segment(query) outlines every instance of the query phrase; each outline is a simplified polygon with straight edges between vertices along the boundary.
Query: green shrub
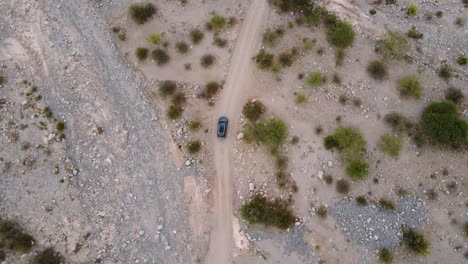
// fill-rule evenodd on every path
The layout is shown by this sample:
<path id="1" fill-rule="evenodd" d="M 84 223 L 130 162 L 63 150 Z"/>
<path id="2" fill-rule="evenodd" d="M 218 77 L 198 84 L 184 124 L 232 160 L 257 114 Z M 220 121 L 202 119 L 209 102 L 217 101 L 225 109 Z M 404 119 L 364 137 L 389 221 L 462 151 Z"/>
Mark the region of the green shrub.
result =
<path id="1" fill-rule="evenodd" d="M 275 46 L 276 42 L 277 44 L 278 39 L 284 35 L 284 30 L 281 28 L 275 29 L 277 30 L 267 29 L 266 31 L 263 35 L 263 43 L 269 46 Z"/>
<path id="2" fill-rule="evenodd" d="M 429 243 L 424 236 L 420 233 L 412 229 L 408 229 L 403 227 L 402 230 L 403 235 L 402 237 L 403 243 L 408 249 L 412 251 L 418 255 L 429 255 Z"/>
<path id="3" fill-rule="evenodd" d="M 390 250 L 386 248 L 382 248 L 379 252 L 379 261 L 386 264 L 390 264 L 392 263 L 394 258 L 393 254 Z"/>
<path id="4" fill-rule="evenodd" d="M 346 169 L 346 172 L 348 176 L 349 176 L 354 180 L 362 180 L 366 178 L 368 174 L 369 170 L 369 166 L 368 163 L 362 160 L 354 160 L 349 163 L 349 164 Z"/>
<path id="5" fill-rule="evenodd" d="M 411 75 L 401 78 L 398 82 L 398 89 L 401 97 L 406 98 L 411 97 L 416 98 L 420 98 L 422 93 L 422 89 L 420 84 L 416 76 L 415 75 Z"/>
<path id="6" fill-rule="evenodd" d="M 214 81 L 210 81 L 212 82 L 208 82 L 205 86 L 205 93 L 206 93 L 208 97 L 212 97 L 212 96 L 216 95 L 216 94 L 221 87 L 221 86 L 218 82 Z"/>
<path id="7" fill-rule="evenodd" d="M 390 59 L 395 59 L 400 60 L 408 57 L 407 53 L 408 53 L 410 49 L 410 45 L 405 37 L 395 32 L 390 31 L 386 33 L 386 34 L 383 40 L 379 41 L 377 47 L 377 51 L 382 54 L 385 58 Z"/>
<path id="8" fill-rule="evenodd" d="M 364 206 L 368 205 L 368 202 L 366 197 L 364 196 L 358 196 L 357 198 L 356 196 L 356 200 L 355 198 L 357 204 L 361 206 Z"/>
<path id="9" fill-rule="evenodd" d="M 294 144 L 295 145 L 299 143 L 299 137 L 297 136 L 293 136 L 291 140 L 291 144 Z"/>
<path id="10" fill-rule="evenodd" d="M 410 4 L 407 9 L 407 15 L 409 16 L 413 16 L 417 14 L 418 10 L 418 5 L 416 4 Z"/>
<path id="11" fill-rule="evenodd" d="M 439 77 L 443 78 L 445 80 L 449 80 L 451 78 L 453 69 L 451 65 L 449 63 L 445 62 L 444 64 L 443 62 L 439 70 Z"/>
<path id="12" fill-rule="evenodd" d="M 276 75 L 279 75 L 280 74 L 282 69 L 281 65 L 277 64 L 276 64 L 272 66 L 271 69 L 272 73 Z"/>
<path id="13" fill-rule="evenodd" d="M 226 18 L 216 13 L 215 12 L 210 20 L 210 24 L 217 30 L 222 30 L 226 23 Z"/>
<path id="14" fill-rule="evenodd" d="M 375 60 L 369 63 L 367 67 L 367 72 L 373 79 L 381 81 L 382 80 L 387 76 L 387 68 L 384 62 Z"/>
<path id="15" fill-rule="evenodd" d="M 157 45 L 160 43 L 160 35 L 158 34 L 151 34 L 147 39 L 148 42 L 152 44 Z"/>
<path id="16" fill-rule="evenodd" d="M 249 123 L 245 128 L 245 137 L 247 141 L 254 141 L 259 144 L 263 144 L 275 148 L 281 145 L 286 139 L 288 135 L 288 130 L 287 126 L 284 121 L 280 119 L 275 117 L 271 117 L 265 121 L 253 123 Z"/>
<path id="17" fill-rule="evenodd" d="M 292 53 L 287 52 L 283 52 L 278 55 L 278 57 L 279 63 L 284 67 L 288 67 L 292 66 L 292 65 L 294 61 L 294 57 Z"/>
<path id="18" fill-rule="evenodd" d="M 380 199 L 379 201 L 379 205 L 383 208 L 387 210 L 393 211 L 397 210 L 396 209 L 394 202 L 389 200 L 384 199 Z"/>
<path id="19" fill-rule="evenodd" d="M 464 100 L 464 96 L 463 92 L 459 89 L 452 87 L 451 87 L 447 89 L 445 93 L 445 99 L 451 101 L 456 104 L 460 104 Z"/>
<path id="20" fill-rule="evenodd" d="M 386 115 L 385 115 L 384 119 L 385 123 L 391 127 L 394 131 L 399 133 L 404 132 L 411 128 L 412 126 L 411 122 L 405 117 L 399 113 L 395 112 L 393 112 Z"/>
<path id="21" fill-rule="evenodd" d="M 11 221 L 5 220 L 0 219 L 0 241 L 3 246 L 4 247 L 13 251 L 18 252 L 24 253 L 30 251 L 34 243 L 33 237 L 23 232 L 23 231 L 17 223 Z"/>
<path id="22" fill-rule="evenodd" d="M 303 38 L 303 48 L 305 51 L 309 50 L 313 48 L 316 42 L 316 40 L 314 39 L 307 38 Z"/>
<path id="23" fill-rule="evenodd" d="M 198 131 L 201 127 L 201 122 L 197 120 L 193 120 L 189 122 L 188 127 L 190 131 Z"/>
<path id="24" fill-rule="evenodd" d="M 56 127 L 57 131 L 63 131 L 65 128 L 65 123 L 62 121 L 60 121 L 56 123 Z"/>
<path id="25" fill-rule="evenodd" d="M 328 212 L 327 207 L 323 205 L 321 205 L 317 210 L 317 216 L 323 219 L 327 218 Z"/>
<path id="26" fill-rule="evenodd" d="M 413 26 L 407 33 L 407 36 L 414 39 L 419 39 L 423 38 L 424 35 Z"/>
<path id="27" fill-rule="evenodd" d="M 284 230 L 294 225 L 296 218 L 288 207 L 288 205 L 285 201 L 278 199 L 273 200 L 275 201 L 269 201 L 265 198 L 259 195 L 255 195 L 251 201 L 245 204 L 240 208 L 240 212 L 243 218 L 244 218 L 251 224 L 262 224 L 266 226 L 274 226 Z"/>
<path id="28" fill-rule="evenodd" d="M 186 54 L 189 50 L 189 46 L 186 42 L 182 41 L 178 42 L 177 42 L 175 46 L 178 52 L 182 54 Z"/>
<path id="29" fill-rule="evenodd" d="M 159 48 L 153 50 L 151 55 L 152 55 L 153 60 L 156 61 L 157 65 L 161 66 L 166 64 L 169 62 L 170 58 L 166 51 L 163 50 Z"/>
<path id="30" fill-rule="evenodd" d="M 455 147 L 459 146 L 467 140 L 467 136 L 468 124 L 460 117 L 455 104 L 449 101 L 442 101 L 440 102 L 434 102 L 428 105 L 424 110 L 422 114 L 422 123 L 423 133 L 427 136 L 434 142 L 443 145 L 451 145 Z"/>
<path id="31" fill-rule="evenodd" d="M 457 19 L 456 17 L 455 24 L 456 25 L 460 27 L 463 27 L 465 24 L 465 19 L 461 17 L 458 17 Z"/>
<path id="32" fill-rule="evenodd" d="M 124 41 L 126 40 L 126 34 L 125 33 L 121 33 L 117 35 L 119 39 L 119 40 Z"/>
<path id="33" fill-rule="evenodd" d="M 191 141 L 187 143 L 186 148 L 189 154 L 194 154 L 199 152 L 201 148 L 201 144 L 200 141 L 196 140 L 197 141 Z"/>
<path id="34" fill-rule="evenodd" d="M 197 44 L 198 44 L 202 41 L 204 37 L 204 33 L 198 29 L 194 29 L 190 31 L 190 36 L 192 43 Z"/>
<path id="35" fill-rule="evenodd" d="M 464 65 L 468 64 L 468 57 L 461 55 L 457 58 L 457 63 L 460 65 Z"/>
<path id="36" fill-rule="evenodd" d="M 227 40 L 219 37 L 215 37 L 213 43 L 215 45 L 221 48 L 226 47 L 227 43 Z"/>
<path id="37" fill-rule="evenodd" d="M 129 9 L 129 13 L 132 20 L 136 22 L 138 24 L 142 24 L 146 22 L 151 19 L 151 18 L 157 11 L 157 9 L 153 4 L 149 3 L 136 3 L 138 4 L 134 4 L 130 5 Z"/>
<path id="38" fill-rule="evenodd" d="M 307 103 L 307 96 L 302 93 L 298 93 L 296 96 L 295 100 L 296 104 L 303 104 Z"/>
<path id="39" fill-rule="evenodd" d="M 312 72 L 307 79 L 306 82 L 307 85 L 313 88 L 316 88 L 320 86 L 325 83 L 326 79 L 326 78 L 321 72 L 315 71 L 317 72 Z"/>
<path id="40" fill-rule="evenodd" d="M 162 82 L 159 88 L 159 92 L 161 96 L 166 97 L 170 95 L 174 94 L 175 91 L 177 87 L 176 83 L 172 81 L 168 80 Z"/>
<path id="41" fill-rule="evenodd" d="M 257 64 L 259 68 L 264 69 L 271 67 L 273 63 L 273 59 L 274 55 L 266 52 L 263 50 L 262 50 L 256 55 L 255 59 Z"/>
<path id="42" fill-rule="evenodd" d="M 172 104 L 176 106 L 182 106 L 186 101 L 187 100 L 185 95 L 184 92 L 180 91 L 175 94 L 172 99 Z"/>
<path id="43" fill-rule="evenodd" d="M 394 136 L 387 134 L 381 136 L 378 146 L 381 151 L 390 155 L 394 157 L 398 157 L 402 148 L 403 144 L 403 143 L 400 137 Z"/>
<path id="44" fill-rule="evenodd" d="M 369 12 L 370 15 L 374 15 L 378 12 L 374 9 L 370 9 Z"/>
<path id="45" fill-rule="evenodd" d="M 353 127 L 339 127 L 334 134 L 327 136 L 324 141 L 326 149 L 332 149 L 336 148 L 340 152 L 342 160 L 346 162 L 349 162 L 354 160 L 361 159 L 365 150 L 367 142 L 363 137 L 359 130 Z"/>
<path id="46" fill-rule="evenodd" d="M 437 17 L 439 18 L 443 16 L 443 12 L 441 11 L 437 11 L 436 14 Z"/>
<path id="47" fill-rule="evenodd" d="M 350 185 L 349 182 L 343 179 L 341 179 L 336 182 L 336 191 L 341 194 L 346 194 L 348 193 L 350 189 Z"/>
<path id="48" fill-rule="evenodd" d="M 242 113 L 248 119 L 253 122 L 257 121 L 263 114 L 266 110 L 266 108 L 263 103 L 262 103 L 259 101 L 249 101 L 244 105 Z"/>
<path id="49" fill-rule="evenodd" d="M 146 48 L 141 48 L 141 47 L 136 49 L 135 54 L 138 60 L 145 60 L 148 56 L 148 49 Z"/>
<path id="50" fill-rule="evenodd" d="M 201 57 L 200 63 L 202 67 L 207 68 L 212 66 L 215 61 L 215 57 L 214 56 L 210 54 L 206 54 Z"/>
<path id="51" fill-rule="evenodd" d="M 167 114 L 168 118 L 173 120 L 178 118 L 182 115 L 182 111 L 183 111 L 181 106 L 178 106 L 173 104 L 172 106 L 171 104 L 167 111 Z"/>
<path id="52" fill-rule="evenodd" d="M 339 48 L 345 48 L 349 46 L 353 43 L 355 36 L 355 34 L 351 24 L 347 22 L 342 21 L 338 21 L 338 22 L 328 27 L 326 32 L 327 36 L 327 41 L 332 45 Z"/>
<path id="53" fill-rule="evenodd" d="M 333 183 L 333 177 L 330 175 L 325 175 L 324 178 L 325 183 L 330 185 L 331 184 Z"/>
<path id="54" fill-rule="evenodd" d="M 296 11 L 298 12 L 303 11 L 304 13 L 308 13 L 312 11 L 314 8 L 314 1 L 310 0 L 272 0 L 268 2 L 278 8 L 282 12 L 287 12 Z"/>
<path id="55" fill-rule="evenodd" d="M 54 251 L 53 248 L 48 248 L 43 251 L 32 257 L 30 264 L 59 264 L 63 263 L 64 260 L 60 253 Z"/>

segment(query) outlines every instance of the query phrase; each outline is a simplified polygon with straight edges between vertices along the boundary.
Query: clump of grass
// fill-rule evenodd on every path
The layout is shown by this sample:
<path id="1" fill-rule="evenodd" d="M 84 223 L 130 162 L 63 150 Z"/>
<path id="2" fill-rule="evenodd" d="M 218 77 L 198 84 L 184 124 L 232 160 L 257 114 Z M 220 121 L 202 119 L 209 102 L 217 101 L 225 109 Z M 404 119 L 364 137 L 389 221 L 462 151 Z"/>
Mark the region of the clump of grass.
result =
<path id="1" fill-rule="evenodd" d="M 298 93 L 297 95 L 296 93 L 296 97 L 295 100 L 296 104 L 303 104 L 307 103 L 307 97 L 306 95 L 302 93 Z"/>
<path id="2" fill-rule="evenodd" d="M 374 9 L 370 9 L 369 12 L 370 15 L 374 15 L 378 12 Z"/>
<path id="3" fill-rule="evenodd" d="M 266 226 L 274 226 L 284 230 L 294 225 L 296 218 L 292 212 L 288 207 L 288 205 L 285 201 L 278 199 L 272 200 L 274 201 L 269 201 L 265 198 L 257 194 L 253 198 L 252 200 L 241 207 L 240 210 L 242 217 L 246 219 L 250 224 L 262 224 Z"/>
<path id="4" fill-rule="evenodd" d="M 422 88 L 420 84 L 420 83 L 415 75 L 412 75 L 401 78 L 398 82 L 398 90 L 400 94 L 401 97 L 406 98 L 412 97 L 413 98 L 420 98 L 422 93 Z"/>
<path id="5" fill-rule="evenodd" d="M 400 133 L 404 132 L 411 128 L 412 127 L 412 123 L 405 117 L 399 113 L 395 112 L 393 112 L 386 115 L 385 115 L 384 119 L 385 123 L 391 127 L 395 132 Z"/>
<path id="6" fill-rule="evenodd" d="M 263 43 L 269 46 L 275 46 L 278 40 L 278 39 L 284 35 L 284 29 L 280 27 L 275 30 L 269 29 L 265 30 L 267 31 L 263 34 Z"/>
<path id="7" fill-rule="evenodd" d="M 438 11 L 434 14 L 436 14 L 436 17 L 441 18 L 443 16 L 443 12 L 442 11 Z"/>
<path id="8" fill-rule="evenodd" d="M 384 62 L 375 60 L 370 62 L 369 63 L 366 69 L 368 74 L 375 80 L 383 81 L 382 80 L 388 75 L 387 70 L 387 68 Z"/>
<path id="9" fill-rule="evenodd" d="M 166 51 L 162 49 L 158 48 L 157 48 L 153 50 L 151 55 L 152 55 L 153 60 L 157 63 L 158 66 L 162 66 L 166 64 L 170 61 L 170 58 Z"/>
<path id="10" fill-rule="evenodd" d="M 395 206 L 394 202 L 386 199 L 380 199 L 379 201 L 379 205 L 383 208 L 390 211 L 394 211 L 396 210 L 396 206 Z"/>
<path id="11" fill-rule="evenodd" d="M 344 49 L 337 49 L 335 55 L 335 63 L 337 67 L 338 67 L 342 66 L 346 55 L 344 51 Z"/>
<path id="12" fill-rule="evenodd" d="M 278 76 L 281 72 L 282 68 L 281 65 L 277 64 L 275 64 L 271 67 L 271 71 L 274 72 L 272 73 Z"/>
<path id="13" fill-rule="evenodd" d="M 441 64 L 441 66 L 438 73 L 439 77 L 443 78 L 444 80 L 448 80 L 452 77 L 452 73 L 453 69 L 451 65 L 449 63 L 445 62 Z"/>
<path id="14" fill-rule="evenodd" d="M 221 87 L 221 86 L 222 85 L 215 81 L 209 81 L 205 86 L 205 93 L 206 93 L 208 97 L 213 97 L 218 91 Z"/>
<path id="15" fill-rule="evenodd" d="M 200 62 L 201 66 L 205 68 L 211 67 L 214 63 L 215 61 L 215 57 L 211 54 L 206 54 L 202 56 Z"/>
<path id="16" fill-rule="evenodd" d="M 124 41 L 126 40 L 126 35 L 123 31 L 123 33 L 120 33 L 116 36 L 118 36 L 119 40 Z"/>
<path id="17" fill-rule="evenodd" d="M 186 101 L 186 97 L 184 93 L 185 92 L 179 91 L 181 92 L 177 92 L 173 97 L 172 100 L 171 100 L 174 105 L 178 106 L 182 106 Z"/>
<path id="18" fill-rule="evenodd" d="M 321 72 L 315 71 L 317 72 L 312 72 L 307 79 L 306 82 L 307 85 L 313 88 L 317 88 L 326 82 L 326 78 Z"/>
<path id="19" fill-rule="evenodd" d="M 244 116 L 252 122 L 255 122 L 260 119 L 261 116 L 265 113 L 266 109 L 266 108 L 263 103 L 257 100 L 258 101 L 250 101 L 246 103 L 243 107 L 243 111 L 242 112 Z"/>
<path id="20" fill-rule="evenodd" d="M 303 49 L 306 51 L 312 49 L 316 43 L 316 40 L 314 39 L 307 38 L 303 38 L 302 43 L 303 41 Z"/>
<path id="21" fill-rule="evenodd" d="M 210 20 L 210 24 L 217 30 L 219 31 L 219 30 L 223 29 L 226 24 L 226 20 L 225 17 L 220 15 L 216 13 L 214 13 Z"/>
<path id="22" fill-rule="evenodd" d="M 157 45 L 159 44 L 161 39 L 160 34 L 151 34 L 147 39 L 148 42 L 152 44 Z"/>
<path id="23" fill-rule="evenodd" d="M 286 123 L 282 120 L 276 117 L 272 117 L 264 121 L 258 121 L 254 123 L 249 123 L 245 128 L 245 138 L 248 143 L 253 141 L 259 144 L 267 145 L 273 149 L 277 149 L 280 145 L 284 143 L 288 135 L 288 129 Z"/>
<path id="24" fill-rule="evenodd" d="M 398 157 L 401 151 L 403 145 L 402 141 L 400 137 L 394 136 L 387 134 L 381 136 L 378 146 L 381 151 L 390 155 L 393 157 Z"/>
<path id="25" fill-rule="evenodd" d="M 177 86 L 175 82 L 173 81 L 167 80 L 162 82 L 159 88 L 159 92 L 161 96 L 166 97 L 172 95 L 176 90 Z"/>
<path id="26" fill-rule="evenodd" d="M 413 26 L 407 33 L 407 36 L 414 39 L 419 39 L 423 38 L 424 35 Z"/>
<path id="27" fill-rule="evenodd" d="M 204 37 L 204 33 L 198 29 L 192 29 L 190 33 L 190 37 L 193 44 L 198 44 L 202 41 Z"/>
<path id="28" fill-rule="evenodd" d="M 182 41 L 178 42 L 177 42 L 175 46 L 177 51 L 182 54 L 186 54 L 189 50 L 189 46 L 186 42 Z"/>
<path id="29" fill-rule="evenodd" d="M 53 248 L 48 248 L 40 252 L 31 258 L 33 259 L 30 260 L 30 264 L 59 264 L 63 263 L 64 260 L 62 256 L 57 252 L 55 252 Z"/>
<path id="30" fill-rule="evenodd" d="M 349 98 L 344 94 L 342 94 L 339 96 L 339 100 L 340 104 L 345 105 L 348 101 Z"/>
<path id="31" fill-rule="evenodd" d="M 362 158 L 365 151 L 366 145 L 367 143 L 358 129 L 353 127 L 339 127 L 334 134 L 327 136 L 324 140 L 324 145 L 326 149 L 337 149 L 340 153 L 343 161 L 348 162 Z"/>
<path id="32" fill-rule="evenodd" d="M 368 174 L 369 170 L 369 166 L 368 163 L 362 160 L 354 160 L 350 162 L 346 168 L 346 172 L 348 176 L 349 176 L 354 180 L 362 180 L 366 178 Z"/>
<path id="33" fill-rule="evenodd" d="M 197 120 L 193 120 L 189 122 L 188 127 L 190 131 L 198 131 L 201 127 L 201 122 Z"/>
<path id="34" fill-rule="evenodd" d="M 264 69 L 272 67 L 274 55 L 270 53 L 268 53 L 263 50 L 262 50 L 255 56 L 255 60 L 259 68 Z"/>
<path id="35" fill-rule="evenodd" d="M 391 264 L 393 261 L 394 257 L 392 252 L 387 248 L 382 248 L 379 252 L 379 261 L 386 264 Z"/>
<path id="36" fill-rule="evenodd" d="M 215 45 L 221 48 L 226 47 L 227 43 L 227 40 L 220 37 L 215 37 L 213 43 Z"/>
<path id="37" fill-rule="evenodd" d="M 364 196 L 359 196 L 355 198 L 356 203 L 361 206 L 365 206 L 368 205 L 368 201 L 366 197 Z"/>
<path id="38" fill-rule="evenodd" d="M 410 229 L 403 227 L 402 230 L 403 235 L 402 237 L 403 243 L 408 249 L 412 251 L 418 255 L 428 255 L 429 253 L 428 248 L 429 250 L 429 243 L 425 237 L 420 233 L 412 229 Z"/>
<path id="39" fill-rule="evenodd" d="M 24 253 L 30 251 L 34 243 L 33 237 L 23 232 L 23 231 L 20 227 L 16 222 L 0 219 L 0 240 L 2 243 L 2 247 L 9 249 L 16 252 Z"/>
<path id="40" fill-rule="evenodd" d="M 327 41 L 332 45 L 338 48 L 345 48 L 349 46 L 354 42 L 355 34 L 351 24 L 347 22 L 343 21 L 337 21 L 339 22 L 335 23 L 327 28 Z"/>
<path id="41" fill-rule="evenodd" d="M 346 194 L 348 193 L 350 189 L 350 185 L 349 182 L 343 179 L 341 179 L 336 182 L 336 191 L 341 194 Z"/>
<path id="42" fill-rule="evenodd" d="M 457 63 L 460 65 L 467 65 L 468 63 L 468 57 L 461 55 L 457 58 Z"/>
<path id="43" fill-rule="evenodd" d="M 181 106 L 176 105 L 172 104 L 173 105 L 170 105 L 167 111 L 167 114 L 168 118 L 173 120 L 178 118 L 182 115 L 182 111 L 183 111 Z"/>
<path id="44" fill-rule="evenodd" d="M 390 31 L 386 33 L 386 34 L 383 40 L 379 41 L 377 47 L 377 51 L 382 54 L 385 58 L 390 59 L 395 59 L 399 60 L 407 58 L 408 56 L 407 54 L 410 49 L 410 45 L 405 37 L 395 32 Z"/>
<path id="45" fill-rule="evenodd" d="M 323 205 L 321 205 L 317 210 L 317 215 L 318 217 L 323 219 L 327 218 L 328 212 L 327 207 Z"/>
<path id="46" fill-rule="evenodd" d="M 135 50 L 135 54 L 138 60 L 144 60 L 148 57 L 148 53 L 149 53 L 147 48 L 142 48 L 140 47 Z"/>
<path id="47" fill-rule="evenodd" d="M 297 136 L 293 136 L 291 140 L 291 144 L 295 145 L 299 143 L 299 137 Z"/>
<path id="48" fill-rule="evenodd" d="M 194 140 L 196 141 L 191 141 L 187 143 L 186 148 L 188 153 L 190 154 L 194 154 L 199 152 L 201 148 L 201 144 L 199 140 Z"/>
<path id="49" fill-rule="evenodd" d="M 457 105 L 464 101 L 464 95 L 462 91 L 461 90 L 454 87 L 450 87 L 446 90 L 445 95 L 445 99 L 451 101 Z"/>
<path id="50" fill-rule="evenodd" d="M 4 75 L 0 74 L 0 85 L 3 85 L 6 81 L 6 77 Z"/>
<path id="51" fill-rule="evenodd" d="M 62 121 L 60 121 L 56 123 L 56 127 L 57 131 L 63 131 L 66 127 L 64 122 Z"/>
<path id="52" fill-rule="evenodd" d="M 288 52 L 281 52 L 278 56 L 278 60 L 280 64 L 284 67 L 288 67 L 292 66 L 292 65 L 294 61 L 294 55 L 292 53 Z"/>
<path id="53" fill-rule="evenodd" d="M 455 147 L 461 146 L 468 138 L 468 124 L 461 118 L 459 113 L 455 104 L 450 101 L 442 101 L 440 102 L 434 102 L 428 105 L 424 110 L 422 114 L 422 126 L 423 132 L 429 139 L 438 144 Z"/>
<path id="54" fill-rule="evenodd" d="M 152 4 L 150 3 L 136 3 L 138 4 L 134 4 L 130 5 L 129 9 L 129 13 L 132 20 L 136 22 L 138 24 L 143 24 L 151 19 L 153 15 L 157 12 L 157 8 Z"/>
<path id="55" fill-rule="evenodd" d="M 324 177 L 325 183 L 331 185 L 333 182 L 333 177 L 330 175 L 325 175 Z"/>
<path id="56" fill-rule="evenodd" d="M 407 9 L 407 15 L 409 16 L 413 16 L 417 14 L 418 10 L 418 5 L 416 4 L 410 4 Z"/>
<path id="57" fill-rule="evenodd" d="M 465 19 L 461 17 L 458 17 L 457 19 L 456 17 L 455 24 L 456 25 L 460 27 L 463 27 L 465 24 Z"/>

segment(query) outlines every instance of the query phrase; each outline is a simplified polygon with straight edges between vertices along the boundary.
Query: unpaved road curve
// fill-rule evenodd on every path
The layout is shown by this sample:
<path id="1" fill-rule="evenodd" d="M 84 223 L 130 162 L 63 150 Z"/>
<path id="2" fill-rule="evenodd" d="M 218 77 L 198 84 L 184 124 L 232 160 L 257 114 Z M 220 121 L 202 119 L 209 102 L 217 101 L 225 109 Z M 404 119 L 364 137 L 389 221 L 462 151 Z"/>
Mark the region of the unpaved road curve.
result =
<path id="1" fill-rule="evenodd" d="M 231 132 L 226 139 L 222 140 L 216 138 L 212 141 L 214 148 L 214 161 L 216 174 L 215 181 L 215 206 L 214 211 L 215 221 L 215 225 L 211 235 L 210 245 L 207 262 L 209 264 L 223 264 L 232 263 L 232 247 L 233 194 L 233 186 L 231 162 L 231 156 L 237 129 L 237 122 L 243 102 L 244 96 L 244 92 L 250 87 L 252 79 L 252 67 L 251 58 L 256 52 L 259 47 L 266 12 L 268 7 L 266 0 L 256 0 L 251 3 L 246 16 L 243 22 L 232 58 L 230 70 L 216 110 L 217 116 L 227 116 L 231 121 L 229 125 L 229 132 Z"/>

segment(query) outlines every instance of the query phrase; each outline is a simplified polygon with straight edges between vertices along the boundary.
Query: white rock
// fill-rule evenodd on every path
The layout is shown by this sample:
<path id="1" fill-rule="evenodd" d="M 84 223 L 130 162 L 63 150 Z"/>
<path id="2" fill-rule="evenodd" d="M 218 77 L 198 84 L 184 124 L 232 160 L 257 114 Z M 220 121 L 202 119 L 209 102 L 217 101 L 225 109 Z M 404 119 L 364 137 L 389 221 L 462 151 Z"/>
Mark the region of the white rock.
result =
<path id="1" fill-rule="evenodd" d="M 318 178 L 321 180 L 323 180 L 324 172 L 320 170 L 319 170 L 317 174 Z"/>
<path id="2" fill-rule="evenodd" d="M 327 165 L 329 166 L 327 167 L 332 167 L 333 166 L 333 162 L 331 161 L 332 160 L 328 161 Z"/>
<path id="3" fill-rule="evenodd" d="M 237 135 L 237 139 L 240 140 L 244 138 L 245 134 L 242 132 L 241 132 Z"/>
<path id="4" fill-rule="evenodd" d="M 255 187 L 253 183 L 249 183 L 249 191 L 254 191 Z"/>
<path id="5" fill-rule="evenodd" d="M 186 166 L 190 166 L 191 165 L 191 161 L 189 160 L 187 160 L 185 164 Z"/>

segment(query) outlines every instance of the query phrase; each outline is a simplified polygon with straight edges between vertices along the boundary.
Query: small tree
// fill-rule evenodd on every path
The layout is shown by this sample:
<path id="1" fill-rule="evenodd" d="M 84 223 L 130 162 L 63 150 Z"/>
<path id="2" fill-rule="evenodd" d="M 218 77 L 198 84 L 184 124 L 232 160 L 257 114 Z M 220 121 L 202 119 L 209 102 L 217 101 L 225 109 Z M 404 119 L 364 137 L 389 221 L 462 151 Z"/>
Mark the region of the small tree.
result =
<path id="1" fill-rule="evenodd" d="M 338 48 L 345 48 L 349 46 L 354 42 L 355 34 L 354 32 L 351 24 L 347 22 L 342 21 L 338 21 L 338 22 L 332 25 L 327 28 L 327 41 L 332 45 Z"/>

